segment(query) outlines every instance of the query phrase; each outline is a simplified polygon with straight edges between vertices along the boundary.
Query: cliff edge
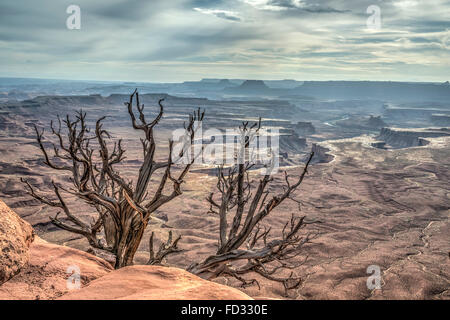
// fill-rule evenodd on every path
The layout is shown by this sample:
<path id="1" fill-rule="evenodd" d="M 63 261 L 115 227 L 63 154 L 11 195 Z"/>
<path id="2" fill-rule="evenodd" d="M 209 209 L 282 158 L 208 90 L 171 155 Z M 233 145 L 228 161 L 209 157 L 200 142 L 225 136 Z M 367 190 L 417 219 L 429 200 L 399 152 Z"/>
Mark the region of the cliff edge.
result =
<path id="1" fill-rule="evenodd" d="M 184 270 L 177 268 L 158 266 L 143 266 L 137 265 L 115 270 L 104 260 L 85 252 L 64 246 L 49 243 L 35 235 L 32 227 L 24 221 L 5 204 L 0 199 L 0 300 L 51 300 L 55 299 L 72 300 L 97 300 L 130 299 L 159 300 L 166 299 L 191 300 L 195 299 L 208 300 L 248 300 L 252 298 L 236 289 L 202 279 Z"/>

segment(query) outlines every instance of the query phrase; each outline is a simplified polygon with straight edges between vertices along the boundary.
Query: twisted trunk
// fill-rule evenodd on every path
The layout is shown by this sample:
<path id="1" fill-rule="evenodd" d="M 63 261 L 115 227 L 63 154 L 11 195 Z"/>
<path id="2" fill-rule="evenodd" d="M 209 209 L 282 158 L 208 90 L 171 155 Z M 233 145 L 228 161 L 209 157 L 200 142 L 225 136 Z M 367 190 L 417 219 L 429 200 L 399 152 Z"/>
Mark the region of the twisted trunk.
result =
<path id="1" fill-rule="evenodd" d="M 131 265 L 133 264 L 133 260 L 136 252 L 142 239 L 145 229 L 144 225 L 135 230 L 129 229 L 128 232 L 122 234 L 122 236 L 117 247 L 116 259 L 115 266 L 116 269 Z"/>
<path id="2" fill-rule="evenodd" d="M 169 154 L 166 161 L 156 162 L 155 157 L 156 144 L 153 134 L 153 130 L 163 116 L 163 99 L 159 100 L 159 113 L 151 122 L 147 121 L 144 112 L 144 105 L 140 103 L 137 88 L 130 96 L 129 102 L 125 103 L 134 129 L 144 133 L 145 137 L 140 139 L 143 149 L 143 161 L 138 173 L 136 184 L 120 174 L 116 167 L 126 158 L 121 139 L 111 144 L 111 134 L 103 128 L 103 120 L 107 117 L 102 117 L 96 121 L 95 130 L 90 130 L 87 125 L 85 112 L 79 111 L 73 121 L 68 114 L 64 120 L 58 117 L 57 125 L 50 123 L 51 133 L 55 142 L 49 142 L 53 148 L 48 149 L 44 142 L 44 129 L 40 130 L 35 126 L 37 142 L 44 157 L 44 164 L 55 170 L 69 172 L 72 176 L 72 187 L 58 185 L 52 181 L 52 185 L 57 199 L 53 200 L 39 194 L 27 180 L 23 179 L 30 195 L 44 204 L 61 209 L 66 217 L 65 221 L 58 218 L 59 213 L 54 217 L 50 217 L 53 224 L 60 228 L 86 237 L 94 252 L 98 250 L 115 255 L 115 269 L 133 264 L 133 259 L 141 241 L 151 215 L 156 210 L 182 193 L 181 185 L 195 158 L 189 164 L 183 164 L 183 169 L 177 177 L 172 176 L 171 167 L 177 163 L 172 156 L 173 141 L 169 140 Z M 61 192 L 72 194 L 95 208 L 98 214 L 96 220 L 92 223 L 85 222 L 69 209 Z M 185 129 L 185 144 L 177 157 L 181 158 L 184 151 L 190 148 L 196 132 L 196 122 L 202 122 L 204 114 L 199 110 L 189 117 L 189 121 Z M 168 243 L 159 250 L 155 259 L 150 258 L 149 263 L 160 263 L 166 255 L 179 251 L 176 246 L 179 237 L 172 243 L 171 234 Z M 165 170 L 153 198 L 148 193 L 148 185 L 155 170 Z M 166 183 L 172 183 L 173 191 L 169 194 L 164 194 Z M 137 117 L 133 108 L 133 100 L 138 113 Z"/>

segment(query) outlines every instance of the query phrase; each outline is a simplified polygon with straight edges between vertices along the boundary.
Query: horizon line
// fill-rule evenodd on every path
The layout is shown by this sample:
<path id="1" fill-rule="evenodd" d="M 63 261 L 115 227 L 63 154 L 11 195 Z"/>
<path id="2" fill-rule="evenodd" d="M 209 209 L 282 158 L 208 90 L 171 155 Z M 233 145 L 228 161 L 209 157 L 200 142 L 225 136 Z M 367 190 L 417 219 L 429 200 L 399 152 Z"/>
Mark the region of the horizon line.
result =
<path id="1" fill-rule="evenodd" d="M 200 82 L 206 80 L 224 80 L 245 81 L 249 80 L 264 81 L 270 81 L 274 82 L 281 81 L 310 82 L 381 82 L 404 83 L 427 83 L 438 84 L 449 83 L 449 80 L 445 81 L 421 81 L 413 80 L 409 81 L 389 80 L 363 80 L 359 79 L 349 80 L 339 80 L 335 79 L 321 80 L 308 80 L 286 79 L 262 79 L 240 78 L 222 78 L 210 77 L 193 80 L 163 81 L 162 82 L 152 81 L 119 80 L 111 80 L 89 79 L 81 79 L 59 78 L 49 78 L 29 77 L 7 76 L 0 76 L 0 79 L 19 79 L 42 80 L 64 81 L 85 82 L 90 82 L 125 83 L 155 84 L 181 84 L 187 82 Z"/>

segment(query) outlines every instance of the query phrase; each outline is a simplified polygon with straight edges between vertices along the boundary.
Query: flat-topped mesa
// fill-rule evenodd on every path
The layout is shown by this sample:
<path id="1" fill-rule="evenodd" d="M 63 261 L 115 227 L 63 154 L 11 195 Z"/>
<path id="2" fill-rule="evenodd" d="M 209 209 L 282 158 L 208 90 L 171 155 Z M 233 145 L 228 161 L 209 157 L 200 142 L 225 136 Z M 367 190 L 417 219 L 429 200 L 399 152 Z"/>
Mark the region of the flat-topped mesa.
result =
<path id="1" fill-rule="evenodd" d="M 418 129 L 388 128 L 386 127 L 381 129 L 380 133 L 377 139 L 385 142 L 390 146 L 394 148 L 403 148 L 421 146 L 428 144 L 428 141 L 424 138 L 432 138 L 446 136 L 450 136 L 450 128 L 426 128 Z"/>
<path id="2" fill-rule="evenodd" d="M 384 113 L 384 118 L 392 120 L 415 120 L 419 119 L 424 120 L 429 120 L 432 114 L 437 114 L 435 113 L 444 114 L 449 114 L 449 112 L 446 108 L 440 107 L 394 107 L 390 106 L 385 108 Z"/>
<path id="3" fill-rule="evenodd" d="M 272 89 L 267 86 L 262 80 L 246 80 L 239 86 L 235 87 L 231 87 L 225 88 L 225 92 L 231 93 L 248 94 L 258 94 L 271 92 Z"/>
<path id="4" fill-rule="evenodd" d="M 261 80 L 245 80 L 240 86 L 240 88 L 245 89 L 268 89 L 267 85 Z"/>

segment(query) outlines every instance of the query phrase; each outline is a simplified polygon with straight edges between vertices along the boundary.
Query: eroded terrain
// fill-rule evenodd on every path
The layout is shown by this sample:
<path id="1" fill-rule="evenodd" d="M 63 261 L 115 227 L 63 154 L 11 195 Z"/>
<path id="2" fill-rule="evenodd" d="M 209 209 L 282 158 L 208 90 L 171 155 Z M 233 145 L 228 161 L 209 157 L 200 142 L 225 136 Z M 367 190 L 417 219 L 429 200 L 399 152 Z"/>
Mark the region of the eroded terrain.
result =
<path id="1" fill-rule="evenodd" d="M 277 127 L 286 136 L 280 143 L 284 160 L 282 164 L 289 174 L 293 175 L 302 169 L 301 160 L 314 144 L 317 151 L 316 160 L 300 189 L 296 191 L 295 198 L 301 201 L 300 212 L 298 203 L 290 201 L 284 204 L 264 222 L 273 227 L 272 236 L 280 234 L 285 221 L 294 213 L 307 216 L 308 221 L 321 221 L 307 227 L 304 232 L 317 234 L 313 241 L 305 246 L 299 259 L 306 261 L 295 272 L 304 277 L 301 286 L 288 294 L 291 299 L 450 299 L 450 186 L 450 138 L 447 133 L 427 135 L 423 144 L 410 144 L 395 134 L 386 146 L 379 144 L 383 134 L 378 125 L 383 121 L 387 126 L 419 123 L 424 124 L 424 120 L 411 118 L 401 121 L 386 117 L 374 119 L 371 115 L 384 115 L 386 108 L 381 102 L 367 102 L 364 112 L 365 102 L 306 102 L 301 104 L 295 99 L 287 101 L 224 101 L 200 99 L 184 99 L 166 96 L 166 114 L 157 137 L 162 147 L 159 151 L 161 159 L 167 155 L 167 140 L 172 130 L 181 126 L 188 113 L 198 107 L 206 109 L 205 128 L 231 128 L 242 120 L 254 120 L 261 115 L 268 126 Z M 34 226 L 40 237 L 48 241 L 88 250 L 88 242 L 76 235 L 58 229 L 49 222 L 49 216 L 57 212 L 31 199 L 19 179 L 26 178 L 40 191 L 51 196 L 50 185 L 52 179 L 59 183 L 66 183 L 68 177 L 58 174 L 42 165 L 42 159 L 35 141 L 34 124 L 44 128 L 59 114 L 71 113 L 81 107 L 88 111 L 88 118 L 93 120 L 105 114 L 109 116 L 104 125 L 117 137 L 123 137 L 128 157 L 120 171 L 132 179 L 139 168 L 141 146 L 137 134 L 129 129 L 129 120 L 123 105 L 124 95 L 106 97 L 94 96 L 80 100 L 75 97 L 37 98 L 25 103 L 19 102 L 3 104 L 0 109 L 0 198 Z M 188 176 L 183 186 L 184 194 L 157 212 L 143 240 L 135 262 L 144 264 L 148 258 L 148 239 L 151 231 L 155 231 L 157 240 L 165 240 L 169 230 L 182 235 L 180 245 L 185 251 L 170 257 L 167 263 L 183 268 L 215 251 L 218 232 L 218 218 L 209 213 L 205 198 L 215 186 L 215 178 L 206 171 L 204 166 L 196 166 Z M 286 298 L 282 286 L 259 279 L 262 288 L 250 287 L 241 290 L 255 298 Z M 367 289 L 367 268 L 370 264 L 379 266 L 382 273 L 382 290 Z M 92 217 L 92 209 L 69 197 L 68 204 L 79 211 L 82 218 L 89 222 Z M 149 95 L 143 98 L 149 114 L 155 111 L 155 104 L 160 95 Z M 273 191 L 281 190 L 284 179 L 281 173 L 274 177 Z M 219 277 L 217 281 L 234 286 L 239 286 L 234 280 Z M 253 178 L 258 179 L 256 171 Z"/>

